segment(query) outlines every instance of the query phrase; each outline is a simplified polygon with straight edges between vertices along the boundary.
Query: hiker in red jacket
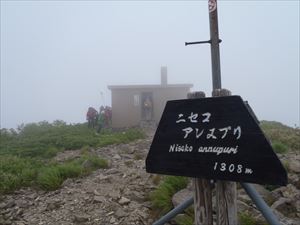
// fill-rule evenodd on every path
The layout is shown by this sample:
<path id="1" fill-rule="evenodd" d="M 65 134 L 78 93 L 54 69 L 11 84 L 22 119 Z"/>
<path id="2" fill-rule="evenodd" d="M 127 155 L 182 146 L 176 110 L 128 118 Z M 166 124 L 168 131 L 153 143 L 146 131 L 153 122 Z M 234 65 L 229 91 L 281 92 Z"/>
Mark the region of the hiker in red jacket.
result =
<path id="1" fill-rule="evenodd" d="M 88 122 L 88 127 L 90 127 L 94 128 L 96 124 L 98 114 L 97 110 L 92 107 L 89 107 L 88 110 L 86 117 L 86 118 Z"/>

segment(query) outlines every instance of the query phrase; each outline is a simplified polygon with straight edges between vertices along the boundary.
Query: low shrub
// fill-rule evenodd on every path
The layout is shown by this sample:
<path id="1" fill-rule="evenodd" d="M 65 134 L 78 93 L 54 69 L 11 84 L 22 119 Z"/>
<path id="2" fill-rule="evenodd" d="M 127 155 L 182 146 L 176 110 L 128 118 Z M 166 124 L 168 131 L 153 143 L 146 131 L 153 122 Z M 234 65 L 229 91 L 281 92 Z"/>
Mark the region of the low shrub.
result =
<path id="1" fill-rule="evenodd" d="M 49 167 L 43 168 L 39 173 L 36 182 L 39 187 L 45 190 L 49 191 L 57 189 L 60 187 L 64 180 L 62 176 L 58 167 L 52 166 L 53 167 Z"/>
<path id="2" fill-rule="evenodd" d="M 144 138 L 144 134 L 141 130 L 135 129 L 128 129 L 124 131 L 115 132 L 107 129 L 104 130 L 98 135 L 95 130 L 87 127 L 87 124 L 82 124 L 68 125 L 62 121 L 56 121 L 51 124 L 45 121 L 37 123 L 32 123 L 19 126 L 18 131 L 3 129 L 0 130 L 0 155 L 17 155 L 21 157 L 26 157 L 48 159 L 53 157 L 60 151 L 78 149 L 89 147 L 100 147 L 115 144 L 127 143 L 137 139 Z"/>
<path id="3" fill-rule="evenodd" d="M 0 157 L 0 193 L 7 193 L 15 190 L 23 186 L 29 186 L 33 183 L 31 182 L 36 178 L 38 167 L 39 169 L 41 165 L 42 164 L 37 161 L 32 159 L 26 158 L 21 158 L 17 156 L 11 156 L 7 155 L 9 156 L 4 156 Z"/>
<path id="4" fill-rule="evenodd" d="M 22 158 L 15 156 L 6 156 L 0 158 L 0 193 L 8 193 L 18 189 L 21 187 L 30 186 L 37 186 L 42 189 L 49 191 L 54 190 L 60 187 L 64 180 L 68 178 L 74 178 L 86 175 L 97 169 L 102 168 L 108 168 L 108 162 L 104 159 L 94 155 L 84 155 L 80 158 L 71 160 L 60 164 L 56 163 L 52 163 L 46 164 L 36 159 Z M 90 166 L 85 168 L 83 162 L 88 161 Z"/>
<path id="5" fill-rule="evenodd" d="M 288 151 L 288 147 L 282 143 L 278 141 L 274 141 L 276 142 L 272 143 L 272 146 L 275 152 L 278 153 L 282 154 L 287 152 Z"/>
<path id="6" fill-rule="evenodd" d="M 194 223 L 194 207 L 192 206 L 190 207 L 186 210 L 185 209 L 185 214 L 178 215 L 175 219 L 176 224 L 181 225 L 193 225 Z"/>
<path id="7" fill-rule="evenodd" d="M 61 164 L 54 164 L 44 168 L 39 172 L 36 183 L 41 188 L 45 190 L 54 190 L 59 188 L 65 179 L 69 178 L 74 178 L 86 175 L 97 169 L 102 168 L 108 168 L 108 163 L 105 159 L 95 156 L 85 155 L 80 158 L 72 160 Z M 85 166 L 85 162 L 89 163 L 88 167 Z"/>
<path id="8" fill-rule="evenodd" d="M 188 182 L 188 178 L 184 177 L 174 176 L 168 176 L 163 179 L 163 180 L 159 185 L 156 190 L 153 191 L 149 196 L 153 206 L 153 208 L 157 211 L 159 215 L 163 215 L 169 211 L 173 208 L 172 201 L 172 196 L 177 192 L 182 189 L 186 187 Z"/>
<path id="9" fill-rule="evenodd" d="M 78 177 L 83 174 L 84 170 L 82 166 L 78 163 L 76 161 L 72 161 L 70 162 L 64 163 L 56 166 L 58 170 L 60 175 L 64 180 L 68 178 L 74 178 Z"/>
<path id="10" fill-rule="evenodd" d="M 268 225 L 268 223 L 261 221 L 256 219 L 248 213 L 246 212 L 242 212 L 238 214 L 239 224 L 244 225 Z"/>
<path id="11" fill-rule="evenodd" d="M 272 121 L 261 121 L 260 125 L 262 129 L 266 135 L 270 140 L 273 143 L 282 143 L 279 145 L 284 145 L 284 151 L 300 151 L 300 129 L 298 128 L 293 128 L 285 125 L 278 122 Z M 279 146 L 280 152 L 281 150 Z"/>

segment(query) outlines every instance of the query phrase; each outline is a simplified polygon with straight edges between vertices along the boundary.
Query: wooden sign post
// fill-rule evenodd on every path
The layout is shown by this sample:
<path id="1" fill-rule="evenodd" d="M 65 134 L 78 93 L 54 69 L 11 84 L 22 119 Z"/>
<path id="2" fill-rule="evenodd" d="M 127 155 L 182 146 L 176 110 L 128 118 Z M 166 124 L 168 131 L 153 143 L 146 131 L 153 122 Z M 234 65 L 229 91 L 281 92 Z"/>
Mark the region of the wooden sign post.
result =
<path id="1" fill-rule="evenodd" d="M 202 178 L 192 178 L 192 180 L 194 188 L 194 209 L 195 221 L 195 225 L 213 225 L 212 200 L 212 190 L 210 182 L 210 180 Z M 203 92 L 195 92 L 187 94 L 189 99 L 205 98 L 205 93 Z"/>
<path id="2" fill-rule="evenodd" d="M 220 225 L 222 224 L 227 225 L 235 225 L 238 223 L 237 216 L 237 193 L 236 182 L 224 181 L 217 180 L 216 183 L 216 204 L 217 224 Z M 229 91 L 225 89 L 217 89 L 212 93 L 213 97 L 227 96 L 231 95 L 230 91 Z"/>

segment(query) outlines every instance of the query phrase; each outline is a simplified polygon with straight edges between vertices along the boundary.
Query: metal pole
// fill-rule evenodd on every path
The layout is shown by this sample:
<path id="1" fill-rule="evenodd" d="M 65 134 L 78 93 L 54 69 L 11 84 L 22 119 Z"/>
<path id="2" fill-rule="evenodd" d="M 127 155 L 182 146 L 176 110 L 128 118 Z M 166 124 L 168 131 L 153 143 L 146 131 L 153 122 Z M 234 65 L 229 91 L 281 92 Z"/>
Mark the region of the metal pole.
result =
<path id="1" fill-rule="evenodd" d="M 220 56 L 219 46 L 220 40 L 219 41 L 218 23 L 217 0 L 208 0 L 209 13 L 211 50 L 212 79 L 213 91 L 212 93 L 213 97 L 220 96 L 226 96 L 230 95 L 230 92 L 226 90 L 222 90 L 221 79 Z M 234 182 L 216 181 L 216 189 L 217 209 L 216 207 L 217 215 L 217 225 L 237 225 L 237 198 L 236 183 Z"/>
<path id="2" fill-rule="evenodd" d="M 179 214 L 194 203 L 194 201 L 193 196 L 186 200 L 186 201 L 179 205 L 175 208 L 169 212 L 164 216 L 162 217 L 157 221 L 152 224 L 155 225 L 162 225 L 169 221 L 178 214 Z"/>
<path id="3" fill-rule="evenodd" d="M 270 225 L 280 225 L 280 222 L 279 224 L 278 220 L 269 207 L 257 192 L 255 189 L 251 184 L 247 183 L 241 183 L 242 186 L 255 204 L 264 217 Z"/>
<path id="4" fill-rule="evenodd" d="M 210 33 L 211 40 L 211 58 L 212 72 L 212 76 L 213 90 L 217 89 L 221 89 L 221 76 L 220 59 L 219 42 L 220 42 L 219 38 L 218 23 L 217 2 L 217 0 L 210 0 L 208 1 L 209 11 Z"/>

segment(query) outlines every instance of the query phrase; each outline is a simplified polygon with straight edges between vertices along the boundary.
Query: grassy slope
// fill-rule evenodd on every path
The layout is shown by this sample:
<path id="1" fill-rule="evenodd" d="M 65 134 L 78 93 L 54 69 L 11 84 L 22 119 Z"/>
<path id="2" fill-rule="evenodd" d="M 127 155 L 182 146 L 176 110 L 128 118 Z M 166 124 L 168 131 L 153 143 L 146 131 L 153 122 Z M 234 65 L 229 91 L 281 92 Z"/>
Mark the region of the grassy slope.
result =
<path id="1" fill-rule="evenodd" d="M 271 142 L 273 147 L 276 152 L 280 153 L 284 153 L 288 151 L 295 151 L 300 152 L 300 129 L 298 128 L 292 128 L 275 121 L 262 121 L 260 125 L 262 129 Z"/>
<path id="2" fill-rule="evenodd" d="M 0 144 L 0 193 L 7 193 L 25 186 L 38 186 L 43 189 L 48 190 L 58 189 L 65 179 L 81 176 L 85 175 L 98 168 L 104 168 L 108 166 L 105 160 L 93 155 L 86 150 L 92 147 L 99 147 L 111 144 L 127 143 L 136 139 L 145 137 L 141 131 L 135 129 L 131 129 L 121 132 L 104 131 L 98 134 L 92 129 L 87 128 L 86 124 L 67 125 L 62 121 L 56 121 L 51 124 L 45 121 L 38 123 L 34 123 L 19 127 L 17 131 L 13 130 L 1 129 Z M 84 149 L 80 158 L 58 164 L 50 160 L 59 152 L 72 149 Z M 89 167 L 84 166 L 89 164 Z"/>

